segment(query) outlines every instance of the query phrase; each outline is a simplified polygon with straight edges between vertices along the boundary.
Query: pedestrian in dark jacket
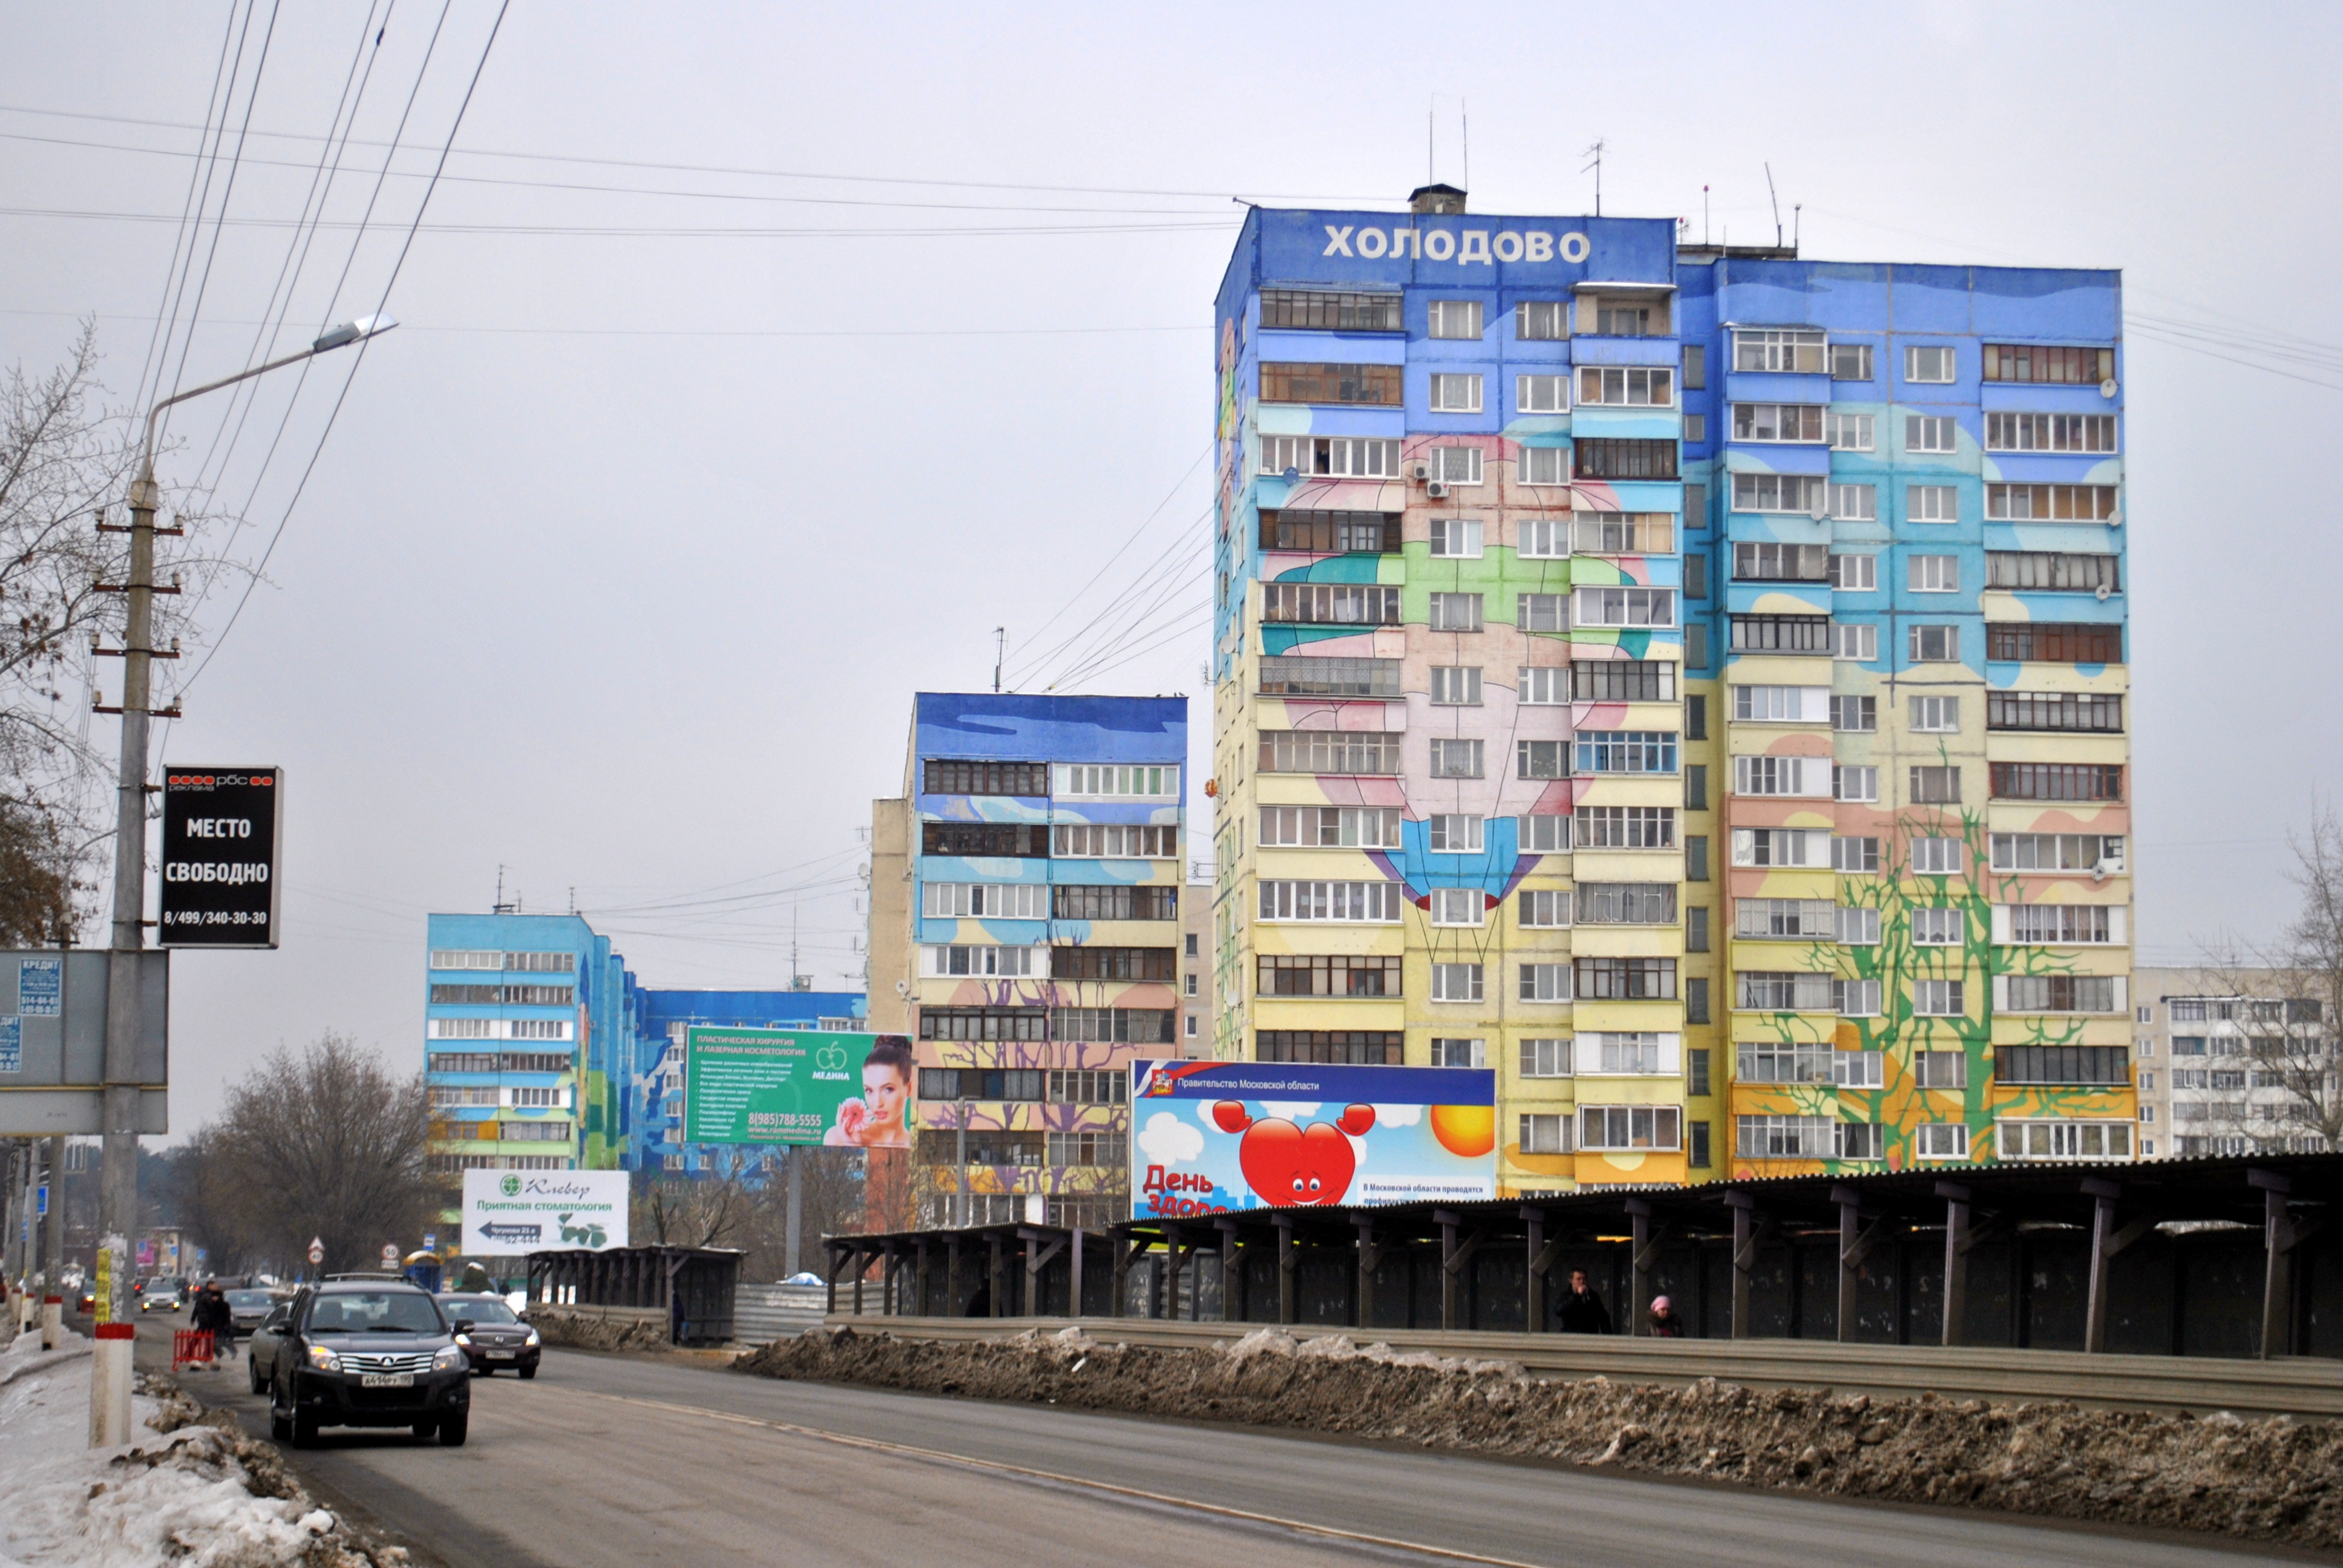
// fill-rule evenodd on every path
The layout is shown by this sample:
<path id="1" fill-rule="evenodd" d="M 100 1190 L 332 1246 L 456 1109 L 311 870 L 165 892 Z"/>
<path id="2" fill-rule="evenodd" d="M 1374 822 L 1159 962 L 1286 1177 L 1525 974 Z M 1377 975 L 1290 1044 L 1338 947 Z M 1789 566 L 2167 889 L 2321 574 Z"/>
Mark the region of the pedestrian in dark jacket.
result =
<path id="1" fill-rule="evenodd" d="M 208 1280 L 196 1295 L 190 1312 L 190 1327 L 197 1331 L 209 1331 L 213 1336 L 214 1352 L 211 1364 L 216 1369 L 219 1350 L 223 1343 L 232 1356 L 234 1345 L 234 1323 L 232 1312 L 217 1282 Z"/>
<path id="2" fill-rule="evenodd" d="M 1673 1311 L 1669 1298 L 1661 1296 L 1654 1299 L 1650 1308 L 1648 1332 L 1652 1337 L 1684 1337 L 1684 1332 L 1683 1322 Z"/>
<path id="3" fill-rule="evenodd" d="M 1559 1312 L 1563 1332 L 1574 1333 L 1608 1334 L 1613 1332 L 1612 1320 L 1599 1298 L 1592 1290 L 1584 1271 L 1574 1271 L 1570 1277 L 1570 1291 L 1562 1302 Z"/>

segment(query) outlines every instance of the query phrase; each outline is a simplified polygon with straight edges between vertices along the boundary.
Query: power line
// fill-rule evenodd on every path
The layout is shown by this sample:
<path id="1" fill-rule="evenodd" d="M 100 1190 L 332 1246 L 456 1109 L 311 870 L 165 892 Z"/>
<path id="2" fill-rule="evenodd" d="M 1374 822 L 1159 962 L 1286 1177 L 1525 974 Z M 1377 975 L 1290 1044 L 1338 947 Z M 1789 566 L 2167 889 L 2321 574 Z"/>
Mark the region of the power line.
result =
<path id="1" fill-rule="evenodd" d="M 171 297 L 173 275 L 179 269 L 180 247 L 186 237 L 187 216 L 195 210 L 196 192 L 204 169 L 200 160 L 190 167 L 187 193 L 183 202 L 179 233 L 175 234 L 173 250 L 165 272 L 162 297 L 157 305 L 155 324 L 137 381 L 134 407 L 145 407 L 146 399 L 146 384 L 149 372 L 155 368 L 163 320 Z M 231 0 L 216 68 L 215 79 L 206 98 L 206 133 L 211 106 L 217 98 L 227 59 L 228 42 L 235 33 L 235 5 Z"/>
<path id="2" fill-rule="evenodd" d="M 1212 456 L 1217 445 L 1217 439 L 1208 442 L 1155 507 L 1108 559 L 1057 611 L 1024 638 L 1011 653 L 1020 653 L 1066 613 L 1105 573 L 1154 521 L 1207 457 Z"/>
<path id="3" fill-rule="evenodd" d="M 1222 220 L 1188 223 L 1021 225 L 870 227 L 816 226 L 811 227 L 482 223 L 438 223 L 421 226 L 421 232 L 463 236 L 613 238 L 889 238 L 1203 232 L 1229 232 L 1241 226 Z M 0 216 L 145 223 L 176 223 L 166 214 L 58 208 L 0 207 Z M 249 217 L 217 220 L 236 227 L 283 228 L 301 226 L 297 219 Z M 344 220 L 320 221 L 318 226 L 333 229 L 363 229 L 363 225 Z"/>
<path id="4" fill-rule="evenodd" d="M 399 329 L 403 335 L 508 335 L 559 337 L 677 337 L 774 339 L 916 338 L 1079 336 L 1208 332 L 1215 329 L 1209 322 L 1184 326 L 1124 326 L 920 329 L 900 328 L 799 329 L 539 327 L 437 324 L 402 324 Z M 0 308 L 0 315 L 81 319 L 87 312 Z M 215 325 L 268 326 L 269 322 L 214 317 Z M 114 319 L 135 321 L 147 318 L 122 314 Z"/>

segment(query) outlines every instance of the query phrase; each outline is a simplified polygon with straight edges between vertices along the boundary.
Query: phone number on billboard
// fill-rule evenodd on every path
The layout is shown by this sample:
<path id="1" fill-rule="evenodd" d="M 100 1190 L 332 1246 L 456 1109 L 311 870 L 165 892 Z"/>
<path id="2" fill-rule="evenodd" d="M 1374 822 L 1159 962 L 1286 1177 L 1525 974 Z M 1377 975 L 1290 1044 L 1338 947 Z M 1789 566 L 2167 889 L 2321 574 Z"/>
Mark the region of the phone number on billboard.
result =
<path id="1" fill-rule="evenodd" d="M 216 926 L 265 926 L 269 919 L 266 912 L 231 911 L 172 911 L 167 916 L 168 923 L 183 926 L 208 925 Z"/>

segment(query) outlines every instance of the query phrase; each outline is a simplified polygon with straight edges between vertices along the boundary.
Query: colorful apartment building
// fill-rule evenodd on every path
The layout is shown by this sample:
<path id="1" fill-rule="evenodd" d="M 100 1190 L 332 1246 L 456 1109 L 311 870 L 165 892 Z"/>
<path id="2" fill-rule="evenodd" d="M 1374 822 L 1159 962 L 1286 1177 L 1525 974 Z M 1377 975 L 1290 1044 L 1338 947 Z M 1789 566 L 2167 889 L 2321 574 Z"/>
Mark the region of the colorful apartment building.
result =
<path id="1" fill-rule="evenodd" d="M 1224 1057 L 1496 1068 L 1501 1190 L 1517 1191 L 1969 1159 L 2130 1155 L 2117 283 L 2113 274 L 1810 264 L 1789 253 L 1680 249 L 1671 220 L 1469 216 L 1463 192 L 1427 186 L 1403 213 L 1251 210 L 1217 301 L 1219 478 L 1214 670 L 1216 1051 Z"/>
<path id="2" fill-rule="evenodd" d="M 912 1034 L 920 1068 L 910 1192 L 921 1225 L 1016 1221 L 1100 1226 L 1129 1214 L 1129 1061 L 1182 1054 L 1188 1016 L 1209 1017 L 1210 992 L 1185 984 L 1187 699 L 926 693 L 917 695 L 901 797 L 874 802 L 871 942 L 872 1028 Z"/>

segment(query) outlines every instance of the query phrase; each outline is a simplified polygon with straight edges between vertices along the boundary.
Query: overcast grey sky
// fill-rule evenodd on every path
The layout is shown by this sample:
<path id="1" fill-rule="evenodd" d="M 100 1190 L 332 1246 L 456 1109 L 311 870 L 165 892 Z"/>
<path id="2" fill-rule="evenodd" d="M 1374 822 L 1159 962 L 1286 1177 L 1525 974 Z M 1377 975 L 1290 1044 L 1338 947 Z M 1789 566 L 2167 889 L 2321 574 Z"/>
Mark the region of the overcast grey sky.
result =
<path id="1" fill-rule="evenodd" d="M 1426 108 L 1440 108 L 1439 175 L 1466 184 L 1457 117 L 1469 109 L 1472 202 L 1481 211 L 1589 211 L 1581 147 L 1603 136 L 1606 212 L 1684 217 L 1743 242 L 1772 237 L 1764 163 L 1815 257 L 2123 266 L 2127 276 L 2140 958 L 2177 960 L 2222 922 L 2265 933 L 2283 911 L 2284 832 L 2343 771 L 2318 672 L 2338 662 L 2328 517 L 2314 490 L 2343 399 L 2343 303 L 2337 295 L 2338 20 L 2333 6 L 1782 5 L 981 6 L 598 5 L 514 0 L 388 303 L 399 331 L 268 383 L 250 407 L 216 397 L 175 420 L 166 484 L 206 477 L 249 520 L 229 548 L 267 570 L 167 736 L 169 759 L 288 768 L 287 900 L 281 951 L 182 957 L 175 972 L 173 1126 L 189 1130 L 259 1051 L 332 1027 L 419 1057 L 425 911 L 487 908 L 498 869 L 531 910 L 588 909 L 652 986 L 783 984 L 794 914 L 818 985 L 857 984 L 855 879 L 870 798 L 897 789 L 912 691 L 984 686 L 1005 624 L 1013 674 L 1097 691 L 1190 692 L 1202 779 L 1212 297 L 1234 234 L 1231 198 L 1389 206 L 1426 174 Z M 45 367 L 95 313 L 116 399 L 136 401 L 226 38 L 243 155 L 214 171 L 208 209 L 167 372 L 192 383 L 247 363 L 354 59 L 373 64 L 280 339 L 376 307 L 496 15 L 495 0 L 452 0 L 427 72 L 436 0 L 291 5 L 207 3 L 0 6 L 0 362 Z M 197 611 L 215 638 L 236 606 L 230 591 Z M 376 179 L 402 112 L 412 151 Z"/>

